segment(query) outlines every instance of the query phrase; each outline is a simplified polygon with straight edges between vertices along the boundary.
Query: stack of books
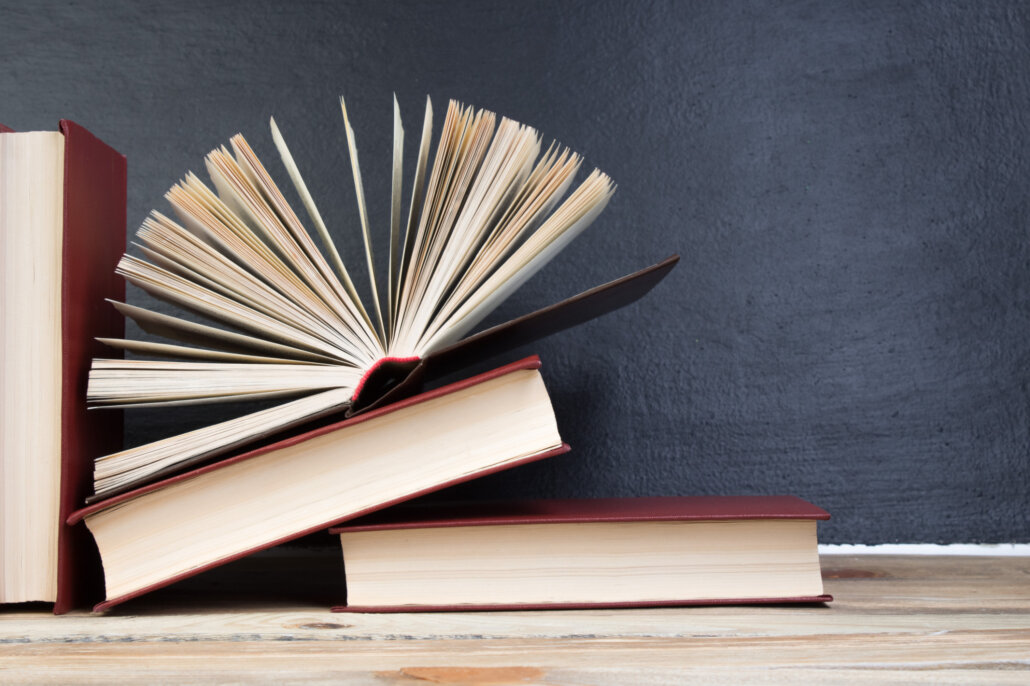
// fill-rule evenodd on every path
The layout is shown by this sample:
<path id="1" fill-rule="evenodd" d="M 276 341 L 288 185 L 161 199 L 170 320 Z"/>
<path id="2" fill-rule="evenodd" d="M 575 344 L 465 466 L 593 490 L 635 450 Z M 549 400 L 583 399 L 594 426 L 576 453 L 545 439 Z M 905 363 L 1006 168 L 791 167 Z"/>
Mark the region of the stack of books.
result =
<path id="1" fill-rule="evenodd" d="M 432 155 L 433 110 L 428 98 L 407 203 L 403 203 L 404 132 L 396 100 L 387 271 L 378 275 L 355 137 L 340 99 L 363 240 L 367 294 L 362 297 L 274 119 L 270 130 L 283 167 L 308 218 L 307 226 L 242 135 L 205 158 L 210 184 L 190 172 L 166 194 L 175 218 L 153 211 L 137 232 L 139 257 L 124 254 L 125 159 L 80 127 L 63 121 L 60 133 L 0 133 L 0 238 L 3 250 L 3 341 L 0 551 L 0 602 L 51 601 L 61 613 L 94 595 L 102 567 L 104 609 L 251 553 L 321 530 L 340 534 L 349 600 L 340 610 L 376 611 L 704 604 L 715 602 L 824 602 L 816 546 L 816 523 L 828 514 L 791 497 L 659 498 L 478 504 L 452 510 L 397 506 L 419 495 L 566 452 L 536 356 L 439 387 L 438 380 L 631 303 L 646 294 L 677 264 L 676 256 L 533 313 L 472 335 L 480 322 L 596 219 L 615 189 L 609 177 L 595 169 L 573 188 L 582 159 L 524 124 L 451 101 Z M 121 409 L 277 399 L 271 408 L 121 451 Z M 185 319 L 125 303 L 123 279 L 195 316 Z M 123 315 L 160 340 L 125 339 Z"/>

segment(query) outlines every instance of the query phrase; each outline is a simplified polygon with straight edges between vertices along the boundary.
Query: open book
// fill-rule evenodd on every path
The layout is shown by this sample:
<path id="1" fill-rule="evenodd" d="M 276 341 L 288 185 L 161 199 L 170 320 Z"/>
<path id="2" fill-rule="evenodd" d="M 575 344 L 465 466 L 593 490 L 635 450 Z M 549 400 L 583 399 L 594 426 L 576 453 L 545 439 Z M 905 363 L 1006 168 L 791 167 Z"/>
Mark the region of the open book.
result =
<path id="1" fill-rule="evenodd" d="M 318 417 L 373 407 L 416 391 L 421 381 L 590 318 L 640 297 L 672 268 L 676 258 L 468 339 L 466 334 L 591 223 L 604 208 L 615 188 L 608 176 L 595 169 L 570 192 L 582 162 L 580 156 L 553 142 L 545 149 L 538 131 L 493 113 L 450 102 L 430 166 L 433 110 L 428 98 L 408 202 L 402 203 L 403 127 L 395 101 L 388 274 L 376 274 L 372 239 L 354 134 L 340 98 L 365 250 L 370 299 L 362 300 L 274 119 L 270 130 L 283 164 L 318 238 L 317 243 L 241 134 L 206 157 L 212 188 L 191 172 L 166 194 L 177 219 L 154 211 L 137 233 L 143 259 L 125 255 L 117 272 L 150 294 L 229 328 L 201 324 L 118 302 L 113 305 L 147 331 L 175 342 L 104 339 L 107 344 L 139 354 L 172 360 L 96 359 L 89 377 L 88 399 L 91 407 L 163 406 L 274 398 L 287 399 L 275 407 L 97 459 L 94 501 Z"/>

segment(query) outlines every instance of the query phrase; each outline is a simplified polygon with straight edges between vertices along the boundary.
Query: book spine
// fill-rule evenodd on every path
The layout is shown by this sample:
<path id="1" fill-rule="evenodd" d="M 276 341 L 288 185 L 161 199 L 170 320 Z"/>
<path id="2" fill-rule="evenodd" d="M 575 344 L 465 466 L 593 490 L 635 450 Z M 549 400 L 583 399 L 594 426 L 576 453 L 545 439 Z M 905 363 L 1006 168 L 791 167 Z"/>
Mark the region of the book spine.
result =
<path id="1" fill-rule="evenodd" d="M 125 282 L 115 274 L 115 266 L 125 250 L 127 159 L 74 122 L 62 120 L 59 127 L 65 137 L 63 254 L 61 291 L 62 303 L 62 464 L 58 550 L 58 593 L 54 611 L 59 614 L 102 598 L 102 569 L 93 540 L 84 529 L 68 527 L 66 519 L 92 491 L 93 460 L 98 456 L 122 449 L 122 417 L 120 411 L 87 412 L 85 399 L 88 374 L 92 357 L 112 356 L 112 351 L 96 341 L 96 337 L 122 338 L 125 324 L 120 314 L 105 302 L 105 298 L 124 300 Z"/>

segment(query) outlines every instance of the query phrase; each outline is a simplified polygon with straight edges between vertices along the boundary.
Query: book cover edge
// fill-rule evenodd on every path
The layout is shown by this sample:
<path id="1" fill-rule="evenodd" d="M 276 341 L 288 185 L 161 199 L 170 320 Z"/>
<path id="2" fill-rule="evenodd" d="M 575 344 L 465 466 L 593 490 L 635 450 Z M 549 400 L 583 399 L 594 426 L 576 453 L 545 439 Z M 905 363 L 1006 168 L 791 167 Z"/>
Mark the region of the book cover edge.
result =
<path id="1" fill-rule="evenodd" d="M 127 186 L 127 158 L 84 127 L 70 120 L 60 119 L 58 128 L 65 138 L 61 252 L 62 385 L 57 594 L 53 612 L 58 615 L 102 597 L 102 575 L 99 556 L 90 535 L 67 526 L 66 519 L 91 487 L 93 451 L 120 450 L 122 439 L 121 411 L 98 416 L 86 415 L 85 388 L 95 336 L 121 336 L 125 323 L 119 315 L 96 310 L 101 305 L 90 302 L 98 290 L 105 297 L 124 298 L 125 282 L 114 275 L 114 266 L 125 249 Z M 79 250 L 84 240 L 90 249 Z"/>
<path id="2" fill-rule="evenodd" d="M 653 601 L 591 602 L 569 603 L 532 603 L 444 605 L 404 605 L 358 606 L 338 605 L 329 607 L 331 611 L 337 613 L 415 613 L 512 611 L 616 609 L 682 607 L 725 605 L 780 604 L 815 604 L 833 602 L 833 595 L 823 594 L 815 596 L 729 599 L 676 599 Z"/>
<path id="3" fill-rule="evenodd" d="M 330 534 L 393 530 L 407 530 L 469 526 L 503 526 L 533 524 L 563 524 L 601 522 L 674 521 L 732 521 L 780 520 L 787 519 L 824 521 L 830 519 L 830 514 L 819 507 L 794 495 L 773 495 L 769 496 L 670 496 L 552 500 L 524 500 L 505 502 L 468 503 L 458 509 L 457 515 L 438 519 L 414 518 L 338 527 L 329 530 Z M 632 504 L 691 504 L 704 505 L 691 512 L 686 506 L 657 513 L 629 512 L 624 508 L 620 510 L 618 506 Z M 551 512 L 538 516 L 522 514 L 503 514 L 506 506 L 513 510 L 533 504 L 552 506 Z M 464 514 L 473 512 L 477 506 L 500 510 L 502 514 Z M 447 515 L 454 514 L 455 509 L 442 506 L 434 510 Z M 609 507 L 591 512 L 583 508 L 605 504 Z M 735 506 L 721 509 L 711 506 L 713 502 Z M 563 512 L 555 514 L 553 506 L 559 506 Z M 748 507 L 741 507 L 746 500 Z"/>
<path id="4" fill-rule="evenodd" d="M 496 356 L 609 314 L 641 299 L 663 280 L 678 263 L 680 256 L 675 254 L 655 264 L 591 288 L 552 304 L 468 336 L 450 345 L 426 355 L 423 361 L 427 378 L 435 378 L 456 371 L 464 366 Z M 588 312 L 578 317 L 568 315 L 585 306 Z M 539 331 L 532 332 L 532 326 L 544 322 Z M 604 296 L 614 297 L 614 304 L 605 301 Z M 636 293 L 632 287 L 641 284 L 643 289 Z"/>

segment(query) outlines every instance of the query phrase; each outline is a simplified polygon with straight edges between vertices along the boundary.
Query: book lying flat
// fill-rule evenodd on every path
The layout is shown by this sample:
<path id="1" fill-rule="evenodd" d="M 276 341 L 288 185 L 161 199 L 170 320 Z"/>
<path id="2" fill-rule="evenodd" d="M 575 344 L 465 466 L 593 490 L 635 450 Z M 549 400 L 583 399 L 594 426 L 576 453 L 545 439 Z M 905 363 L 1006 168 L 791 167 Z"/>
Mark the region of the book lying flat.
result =
<path id="1" fill-rule="evenodd" d="M 830 518 L 824 510 L 793 496 L 744 496 L 736 497 L 672 497 L 577 500 L 544 500 L 443 507 L 394 508 L 329 530 L 342 540 L 348 602 L 331 609 L 341 612 L 395 612 L 603 608 L 768 603 L 820 603 L 832 600 L 823 590 L 817 546 L 816 522 Z"/>
<path id="2" fill-rule="evenodd" d="M 91 477 L 94 458 L 122 447 L 121 413 L 87 413 L 84 401 L 90 360 L 104 349 L 94 338 L 122 336 L 123 318 L 102 305 L 104 298 L 124 298 L 124 282 L 112 273 L 125 247 L 126 197 L 126 158 L 73 122 L 62 119 L 58 131 L 15 132 L 0 125 L 0 383 L 0 582 L 0 602 L 53 601 L 55 613 L 62 613 L 100 596 L 99 562 L 88 534 L 64 525 L 64 520 L 92 490 Z"/>
<path id="3" fill-rule="evenodd" d="M 241 134 L 205 158 L 211 187 L 190 172 L 166 194 L 176 219 L 154 211 L 137 233 L 139 256 L 124 255 L 117 273 L 153 296 L 215 324 L 205 324 L 115 301 L 114 306 L 146 331 L 167 341 L 104 339 L 111 346 L 155 359 L 94 360 L 87 397 L 93 408 L 189 405 L 242 400 L 281 399 L 275 406 L 175 437 L 103 456 L 96 461 L 93 502 L 259 441 L 278 431 L 333 414 L 350 416 L 418 392 L 422 383 L 624 305 L 643 295 L 673 268 L 677 257 L 469 339 L 482 320 L 593 222 L 615 191 L 610 177 L 595 169 L 575 184 L 583 159 L 555 142 L 547 146 L 534 128 L 450 101 L 430 165 L 434 113 L 428 98 L 407 202 L 403 203 L 404 130 L 394 101 L 393 173 L 381 229 L 389 269 L 377 274 L 373 250 L 376 223 L 367 209 L 354 133 L 341 98 L 342 131 L 349 154 L 364 248 L 365 294 L 359 293 L 275 121 L 270 128 L 284 171 L 310 220 L 311 232 Z"/>
<path id="4" fill-rule="evenodd" d="M 103 562 L 107 599 L 95 608 L 98 612 L 157 588 L 260 550 L 324 529 L 334 524 L 452 484 L 567 452 L 556 427 L 554 413 L 539 370 L 539 358 L 532 357 L 474 377 L 116 496 L 72 514 L 69 524 L 84 520 L 96 541 Z"/>

